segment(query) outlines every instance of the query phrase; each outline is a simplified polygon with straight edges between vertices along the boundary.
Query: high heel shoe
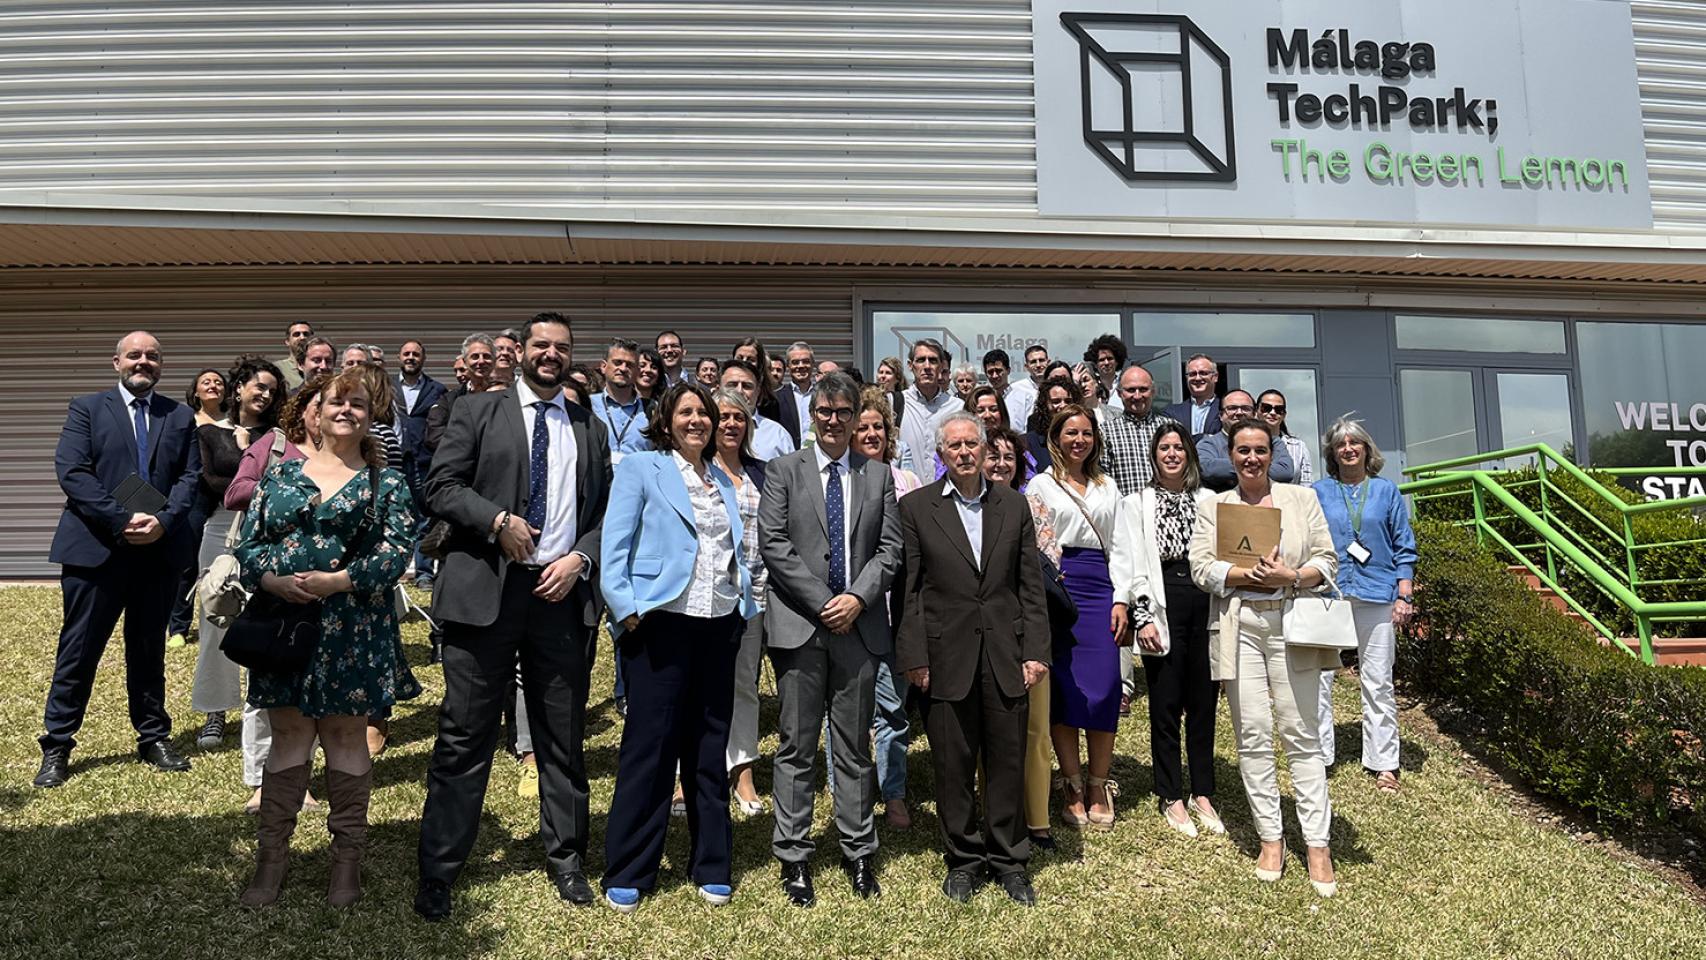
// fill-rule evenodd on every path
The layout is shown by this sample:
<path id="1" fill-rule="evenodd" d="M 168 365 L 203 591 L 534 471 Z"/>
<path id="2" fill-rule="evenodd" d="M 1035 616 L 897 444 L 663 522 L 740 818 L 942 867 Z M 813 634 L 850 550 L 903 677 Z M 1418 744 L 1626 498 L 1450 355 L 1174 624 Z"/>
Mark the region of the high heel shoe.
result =
<path id="1" fill-rule="evenodd" d="M 1089 825 L 1100 830 L 1111 829 L 1116 819 L 1115 801 L 1120 791 L 1118 783 L 1110 778 L 1098 778 L 1090 777 L 1085 782 L 1091 787 L 1100 787 L 1106 799 L 1108 810 L 1106 814 L 1099 814 L 1092 808 L 1087 808 L 1087 817 Z"/>
<path id="2" fill-rule="evenodd" d="M 1199 797 L 1192 797 L 1187 805 L 1189 812 L 1201 822 L 1203 827 L 1213 834 L 1222 835 L 1226 834 L 1226 828 L 1217 813 L 1203 810 L 1198 804 Z"/>
<path id="3" fill-rule="evenodd" d="M 1083 803 L 1085 798 L 1083 778 L 1081 774 L 1073 776 L 1061 775 L 1062 795 L 1063 800 L 1060 816 L 1063 824 L 1075 828 L 1081 828 L 1089 824 L 1089 818 L 1084 814 L 1073 814 L 1067 807 L 1074 802 Z"/>
<path id="4" fill-rule="evenodd" d="M 1327 881 L 1322 881 L 1316 880 L 1311 874 L 1310 879 L 1310 883 L 1317 895 L 1323 898 L 1332 898 L 1337 892 L 1336 871 L 1335 872 L 1335 879 Z M 1329 866 L 1332 862 L 1329 858 Z"/>
<path id="5" fill-rule="evenodd" d="M 1169 827 L 1175 831 L 1193 839 L 1198 836 L 1198 832 L 1187 811 L 1182 821 L 1174 820 L 1168 812 L 1172 802 L 1165 799 L 1159 799 L 1157 805 L 1160 812 Z"/>
<path id="6" fill-rule="evenodd" d="M 1258 855 L 1257 865 L 1254 872 L 1257 879 L 1265 883 L 1274 883 L 1280 880 L 1284 874 L 1285 864 L 1285 857 L 1282 849 L 1279 868 L 1270 870 L 1260 866 L 1260 855 Z"/>

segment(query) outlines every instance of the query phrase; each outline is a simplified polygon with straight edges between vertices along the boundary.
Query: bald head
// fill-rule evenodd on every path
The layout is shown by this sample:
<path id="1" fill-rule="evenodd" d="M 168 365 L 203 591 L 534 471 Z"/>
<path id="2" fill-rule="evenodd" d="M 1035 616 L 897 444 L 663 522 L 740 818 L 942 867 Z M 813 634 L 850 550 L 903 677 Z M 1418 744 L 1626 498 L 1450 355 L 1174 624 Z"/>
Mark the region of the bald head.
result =
<path id="1" fill-rule="evenodd" d="M 1130 366 L 1122 373 L 1118 382 L 1118 389 L 1125 414 L 1134 418 L 1143 418 L 1151 412 L 1154 395 L 1154 385 L 1152 375 L 1141 366 Z"/>
<path id="2" fill-rule="evenodd" d="M 134 396 L 143 396 L 153 389 L 160 377 L 162 366 L 162 358 L 160 344 L 154 336 L 145 331 L 138 330 L 127 335 L 116 344 L 113 367 L 125 388 Z"/>

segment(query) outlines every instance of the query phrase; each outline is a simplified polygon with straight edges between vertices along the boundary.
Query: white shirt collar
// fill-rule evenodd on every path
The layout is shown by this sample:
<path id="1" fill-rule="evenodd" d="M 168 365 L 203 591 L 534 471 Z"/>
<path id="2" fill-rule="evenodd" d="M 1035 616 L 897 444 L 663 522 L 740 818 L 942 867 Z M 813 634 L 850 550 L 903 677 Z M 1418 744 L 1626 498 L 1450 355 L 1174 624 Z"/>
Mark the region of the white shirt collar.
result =
<path id="1" fill-rule="evenodd" d="M 817 468 L 820 473 L 826 471 L 831 461 L 821 446 L 814 444 L 812 448 L 816 458 Z M 850 459 L 851 445 L 835 462 L 839 463 L 843 471 L 850 473 Z"/>
<path id="2" fill-rule="evenodd" d="M 956 485 L 949 479 L 944 483 L 942 496 L 947 497 L 954 497 L 968 505 L 983 502 L 989 490 L 987 478 L 980 478 L 980 486 L 977 494 L 974 498 L 968 499 L 961 495 Z"/>
<path id="3" fill-rule="evenodd" d="M 549 399 L 536 393 L 526 381 L 518 379 L 515 383 L 515 392 L 522 407 L 526 408 L 537 402 L 549 402 L 566 413 L 565 393 L 560 390 L 554 398 Z"/>
<path id="4" fill-rule="evenodd" d="M 122 382 L 117 387 L 118 395 L 126 409 L 130 409 L 133 402 L 139 399 L 144 401 L 146 405 L 151 407 L 151 403 L 154 392 L 152 389 L 140 396 L 133 395 Z"/>
<path id="5" fill-rule="evenodd" d="M 1194 398 L 1189 401 L 1194 407 L 1206 407 L 1211 405 L 1218 401 L 1218 397 L 1212 396 L 1206 400 L 1198 402 Z"/>

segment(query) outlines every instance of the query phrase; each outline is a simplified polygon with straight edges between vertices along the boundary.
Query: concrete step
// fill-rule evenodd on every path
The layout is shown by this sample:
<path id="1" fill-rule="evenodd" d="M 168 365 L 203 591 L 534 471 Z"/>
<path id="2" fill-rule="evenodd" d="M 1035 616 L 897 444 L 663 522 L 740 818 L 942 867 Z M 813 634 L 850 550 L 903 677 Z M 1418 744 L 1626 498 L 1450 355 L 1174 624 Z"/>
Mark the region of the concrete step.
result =
<path id="1" fill-rule="evenodd" d="M 1679 637 L 1675 638 L 1654 638 L 1653 643 L 1655 664 L 1662 665 L 1706 666 L 1706 638 Z M 1609 639 L 1602 637 L 1588 625 L 1585 619 L 1570 609 L 1567 602 L 1554 591 L 1542 584 L 1539 578 L 1520 565 L 1509 565 L 1510 572 L 1548 603 L 1592 633 L 1601 646 L 1611 648 L 1615 646 Z M 1631 649 L 1639 651 L 1639 638 L 1625 637 L 1622 641 Z"/>

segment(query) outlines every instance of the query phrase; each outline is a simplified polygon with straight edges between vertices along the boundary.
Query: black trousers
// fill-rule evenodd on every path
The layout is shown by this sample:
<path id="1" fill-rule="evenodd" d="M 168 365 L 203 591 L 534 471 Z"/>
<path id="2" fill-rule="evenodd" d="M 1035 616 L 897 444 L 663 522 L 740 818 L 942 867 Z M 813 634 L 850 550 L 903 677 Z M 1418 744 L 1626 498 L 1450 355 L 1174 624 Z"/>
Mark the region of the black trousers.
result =
<path id="1" fill-rule="evenodd" d="M 182 570 L 162 561 L 156 551 L 147 551 L 142 558 L 117 557 L 98 567 L 63 566 L 62 574 L 63 620 L 53 677 L 44 712 L 44 734 L 38 739 L 43 748 L 72 747 L 85 715 L 98 666 L 119 618 L 123 613 L 126 681 L 130 720 L 141 746 L 169 738 L 172 721 L 165 708 L 165 631 L 171 603 L 171 590 Z"/>
<path id="2" fill-rule="evenodd" d="M 505 575 L 498 619 L 489 627 L 445 623 L 444 654 L 445 693 L 429 769 L 418 851 L 421 878 L 455 882 L 475 843 L 504 708 L 519 656 L 540 782 L 540 831 L 549 871 L 554 875 L 583 870 L 588 839 L 589 795 L 583 755 L 584 723 L 589 681 L 589 636 L 568 600 L 553 604 L 532 595 L 541 571 L 511 563 Z"/>
<path id="3" fill-rule="evenodd" d="M 1189 581 L 1187 566 L 1182 581 L 1170 565 L 1163 575 L 1170 648 L 1165 656 L 1142 656 L 1147 681 L 1153 778 L 1156 795 L 1165 802 L 1185 799 L 1181 777 L 1180 738 L 1181 716 L 1184 722 L 1192 794 L 1211 798 L 1215 792 L 1214 766 L 1215 715 L 1219 686 L 1211 677 L 1209 657 L 1210 598 Z"/>
<path id="4" fill-rule="evenodd" d="M 938 815 L 946 851 L 947 869 L 977 871 L 985 868 L 995 876 L 1025 870 L 1031 850 L 1024 812 L 1024 763 L 1029 697 L 1008 698 L 1001 690 L 984 656 L 968 697 L 953 702 L 927 698 L 924 702 L 924 723 L 932 755 Z M 975 792 L 980 757 L 984 760 L 985 790 L 981 831 Z"/>
<path id="5" fill-rule="evenodd" d="M 732 845 L 726 753 L 733 698 L 735 663 L 745 622 L 737 613 L 713 619 L 653 611 L 617 643 L 617 657 L 625 669 L 628 706 L 619 753 L 615 789 L 607 821 L 605 889 L 630 888 L 646 891 L 655 887 L 670 818 L 669 811 L 678 762 L 681 769 L 690 847 L 688 871 L 694 885 L 730 884 Z"/>
<path id="6" fill-rule="evenodd" d="M 188 634 L 194 618 L 195 599 L 189 593 L 200 575 L 199 554 L 191 556 L 190 561 L 181 574 L 173 593 L 167 630 L 168 634 Z M 199 495 L 189 514 L 190 541 L 199 549 L 209 517 Z"/>

